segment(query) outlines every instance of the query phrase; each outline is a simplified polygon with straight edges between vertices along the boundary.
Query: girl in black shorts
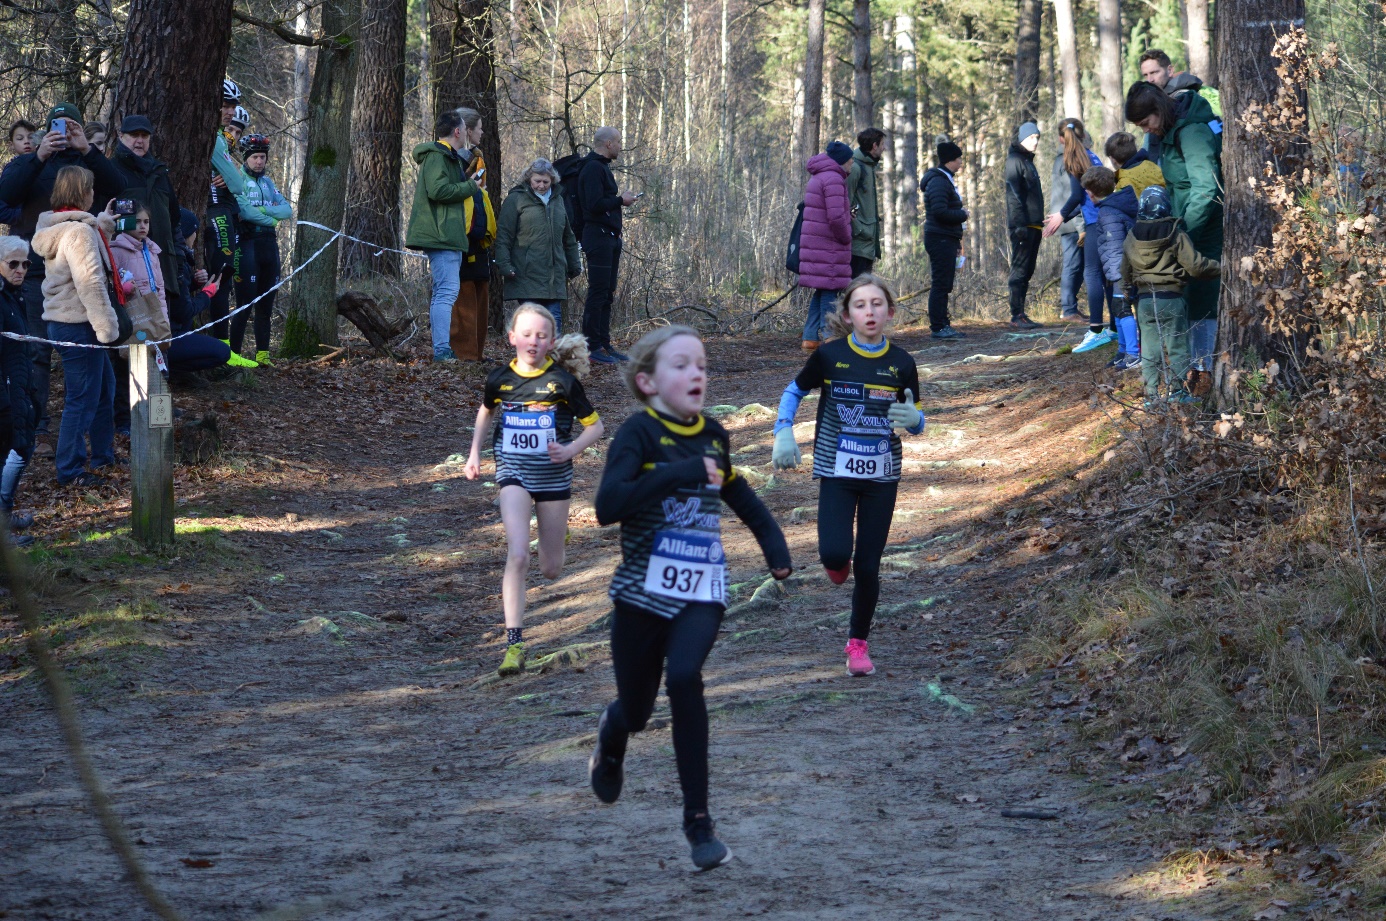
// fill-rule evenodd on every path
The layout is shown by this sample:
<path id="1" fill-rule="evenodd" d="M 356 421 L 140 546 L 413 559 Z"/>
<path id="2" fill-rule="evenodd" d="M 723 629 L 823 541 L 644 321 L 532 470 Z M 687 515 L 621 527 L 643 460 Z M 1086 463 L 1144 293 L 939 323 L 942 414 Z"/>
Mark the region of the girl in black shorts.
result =
<path id="1" fill-rule="evenodd" d="M 553 316 L 539 304 L 523 303 L 515 311 L 508 324 L 509 342 L 516 348 L 516 359 L 490 373 L 477 417 L 469 459 L 463 471 L 469 480 L 480 476 L 480 450 L 488 432 L 492 435 L 501 513 L 508 546 L 502 593 L 508 647 L 498 673 L 504 677 L 522 672 L 526 655 L 522 632 L 526 600 L 526 580 L 530 559 L 530 512 L 538 521 L 538 554 L 542 575 L 555 580 L 563 568 L 573 468 L 571 459 L 598 440 L 605 431 L 579 380 L 591 369 L 585 339 L 577 333 L 556 339 Z M 571 438 L 574 420 L 584 426 L 580 436 Z"/>
<path id="2" fill-rule="evenodd" d="M 725 566 L 720 527 L 724 504 L 744 521 L 758 540 L 773 577 L 784 580 L 792 571 L 788 547 L 779 526 L 752 489 L 732 468 L 728 433 L 717 422 L 701 415 L 706 386 L 706 358 L 700 338 L 692 328 L 671 325 L 647 334 L 632 349 L 623 370 L 630 390 L 645 406 L 622 425 L 611 444 L 595 507 L 600 524 L 620 522 L 622 557 L 609 590 L 614 606 L 610 647 L 618 697 L 604 711 L 598 725 L 598 743 L 589 761 L 589 778 L 595 794 L 605 803 L 616 802 L 623 784 L 623 762 L 629 734 L 643 729 L 652 711 L 666 666 L 674 748 L 684 802 L 684 830 L 695 866 L 704 871 L 730 861 L 731 853 L 716 837 L 708 811 L 708 721 L 700 670 L 717 637 L 725 609 Z"/>

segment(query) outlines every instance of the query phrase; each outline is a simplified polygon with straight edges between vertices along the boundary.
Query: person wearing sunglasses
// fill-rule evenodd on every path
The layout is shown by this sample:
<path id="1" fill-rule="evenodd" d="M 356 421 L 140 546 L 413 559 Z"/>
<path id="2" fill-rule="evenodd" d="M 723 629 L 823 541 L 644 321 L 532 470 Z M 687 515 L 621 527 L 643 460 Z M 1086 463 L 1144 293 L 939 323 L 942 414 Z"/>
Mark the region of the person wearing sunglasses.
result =
<path id="1" fill-rule="evenodd" d="M 13 508 L 19 479 L 32 454 L 35 442 L 34 431 L 37 410 L 30 372 L 32 361 L 29 345 L 6 337 L 0 339 L 0 368 L 5 384 L 0 390 L 0 456 L 5 458 L 3 472 L 0 476 L 0 505 L 18 544 L 23 547 L 33 542 L 33 536 L 19 533 L 31 526 L 34 520 L 32 514 L 14 515 Z M 27 333 L 26 312 L 22 286 L 30 265 L 28 243 L 17 236 L 0 236 L 0 331 L 22 335 Z"/>

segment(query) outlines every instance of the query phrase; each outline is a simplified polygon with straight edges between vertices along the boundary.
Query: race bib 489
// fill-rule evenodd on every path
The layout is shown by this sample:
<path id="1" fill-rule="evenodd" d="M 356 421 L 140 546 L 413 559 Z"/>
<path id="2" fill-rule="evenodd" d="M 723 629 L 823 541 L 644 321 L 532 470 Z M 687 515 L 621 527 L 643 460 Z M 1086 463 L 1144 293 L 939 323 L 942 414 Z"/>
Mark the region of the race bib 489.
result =
<path id="1" fill-rule="evenodd" d="M 843 434 L 839 436 L 833 474 L 838 477 L 871 479 L 892 476 L 892 460 L 889 439 L 884 437 Z"/>

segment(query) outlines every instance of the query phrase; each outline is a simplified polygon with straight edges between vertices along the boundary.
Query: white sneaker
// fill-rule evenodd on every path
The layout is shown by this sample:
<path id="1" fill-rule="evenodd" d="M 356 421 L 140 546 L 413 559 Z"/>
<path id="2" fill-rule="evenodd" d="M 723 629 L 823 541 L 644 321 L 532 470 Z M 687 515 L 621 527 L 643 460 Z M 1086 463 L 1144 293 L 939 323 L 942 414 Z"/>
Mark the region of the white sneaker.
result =
<path id="1" fill-rule="evenodd" d="M 1111 331 L 1105 329 L 1097 334 L 1090 330 L 1086 333 L 1081 343 L 1072 350 L 1074 354 L 1084 353 L 1098 348 L 1114 341 L 1116 337 Z"/>

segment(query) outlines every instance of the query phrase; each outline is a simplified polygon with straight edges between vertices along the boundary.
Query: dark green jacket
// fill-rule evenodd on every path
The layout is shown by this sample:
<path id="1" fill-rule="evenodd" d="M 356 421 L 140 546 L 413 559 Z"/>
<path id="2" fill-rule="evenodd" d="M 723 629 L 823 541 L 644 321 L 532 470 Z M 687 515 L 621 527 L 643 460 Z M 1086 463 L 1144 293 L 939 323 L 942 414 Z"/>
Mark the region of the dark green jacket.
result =
<path id="1" fill-rule="evenodd" d="M 1199 279 L 1216 279 L 1220 273 L 1220 262 L 1201 255 L 1196 251 L 1187 234 L 1180 229 L 1178 220 L 1173 217 L 1154 221 L 1137 221 L 1124 242 L 1121 275 L 1123 290 L 1129 293 L 1134 290 L 1137 296 L 1157 292 L 1186 292 L 1190 282 Z"/>
<path id="2" fill-rule="evenodd" d="M 468 249 L 467 224 L 464 212 L 464 202 L 478 191 L 476 184 L 466 177 L 464 159 L 447 145 L 435 141 L 417 145 L 413 151 L 413 159 L 420 166 L 406 239 L 406 246 L 411 249 L 434 250 L 451 250 L 465 253 Z"/>
<path id="3" fill-rule="evenodd" d="M 1174 127 L 1161 141 L 1159 163 L 1171 196 L 1175 216 L 1181 219 L 1197 253 L 1220 261 L 1223 248 L 1223 206 L 1221 152 L 1222 143 L 1221 124 L 1206 101 L 1195 92 L 1184 92 L 1175 97 L 1178 118 Z M 1217 279 L 1190 284 L 1186 292 L 1190 322 L 1216 317 L 1219 288 Z"/>
<path id="4" fill-rule="evenodd" d="M 880 199 L 876 172 L 879 161 L 873 159 L 859 148 L 854 151 L 847 182 L 849 191 L 849 203 L 852 209 L 852 256 L 875 260 L 881 257 L 882 228 L 880 218 Z"/>
<path id="5" fill-rule="evenodd" d="M 582 267 L 579 247 L 569 221 L 560 186 L 554 184 L 547 205 L 526 185 L 518 185 L 512 189 L 503 204 L 498 218 L 494 254 L 496 264 L 505 280 L 504 299 L 542 301 L 567 300 L 567 280 L 580 274 Z"/>

